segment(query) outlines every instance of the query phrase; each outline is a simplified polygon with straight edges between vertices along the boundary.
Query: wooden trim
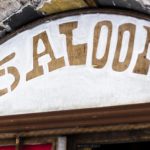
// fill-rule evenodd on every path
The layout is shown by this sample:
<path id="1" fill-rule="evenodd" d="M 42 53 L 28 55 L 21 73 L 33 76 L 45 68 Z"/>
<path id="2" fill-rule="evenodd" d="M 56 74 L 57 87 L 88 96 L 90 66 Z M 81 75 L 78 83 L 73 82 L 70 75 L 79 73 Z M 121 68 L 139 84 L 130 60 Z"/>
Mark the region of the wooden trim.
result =
<path id="1" fill-rule="evenodd" d="M 1 116 L 0 119 L 0 133 L 16 132 L 16 133 L 20 132 L 31 131 L 44 130 L 49 129 L 54 130 L 59 129 L 63 130 L 66 128 L 70 128 L 70 129 L 87 127 L 100 126 L 105 126 L 114 125 L 125 124 L 146 123 L 150 123 L 150 103 L 146 103 L 148 104 L 138 104 L 134 105 L 118 106 L 111 107 L 97 108 L 85 109 L 75 110 L 59 111 L 53 112 L 39 113 L 22 115 L 6 116 Z"/>

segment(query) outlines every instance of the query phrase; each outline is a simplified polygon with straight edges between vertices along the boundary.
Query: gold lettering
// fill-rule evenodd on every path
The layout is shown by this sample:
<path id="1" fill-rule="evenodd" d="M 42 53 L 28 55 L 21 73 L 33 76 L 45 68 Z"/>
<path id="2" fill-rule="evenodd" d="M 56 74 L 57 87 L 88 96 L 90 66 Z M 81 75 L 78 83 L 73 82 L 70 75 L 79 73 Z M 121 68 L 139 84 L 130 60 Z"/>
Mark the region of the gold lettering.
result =
<path id="1" fill-rule="evenodd" d="M 7 92 L 8 94 L 8 89 L 6 88 L 2 89 L 0 89 L 0 96 L 5 95 Z M 1 70 L 0 71 L 0 76 L 4 76 L 5 74 L 5 70 L 3 69 Z"/>
<path id="2" fill-rule="evenodd" d="M 48 64 L 49 72 L 65 66 L 64 57 L 61 57 L 56 59 L 53 51 L 48 39 L 47 33 L 45 32 L 44 32 L 40 33 L 40 34 L 33 37 L 33 70 L 27 73 L 26 81 L 27 79 L 27 81 L 37 77 L 43 75 L 43 66 L 40 66 L 38 60 L 41 57 L 45 55 L 49 55 L 51 59 L 51 60 Z M 37 50 L 38 48 L 38 43 L 40 39 L 41 39 L 45 47 L 45 51 L 41 53 L 38 54 Z"/>
<path id="3" fill-rule="evenodd" d="M 15 79 L 11 86 L 11 91 L 13 91 L 17 86 L 20 80 L 20 75 L 18 71 L 15 67 L 8 67 L 8 73 L 14 76 L 15 78 Z"/>
<path id="4" fill-rule="evenodd" d="M 97 23 L 97 24 L 94 30 L 94 34 L 93 45 L 94 46 L 93 49 L 92 64 L 95 68 L 103 68 L 105 65 L 107 61 L 109 52 L 110 45 L 112 32 L 112 23 L 109 21 L 105 21 L 101 22 Z M 107 26 L 108 30 L 107 41 L 107 43 L 104 56 L 100 59 L 97 59 L 96 56 L 97 53 L 99 40 L 100 36 L 101 30 L 103 26 Z"/>
<path id="5" fill-rule="evenodd" d="M 147 34 L 147 39 L 145 45 L 145 47 L 143 53 L 139 54 L 135 67 L 133 72 L 136 73 L 141 74 L 145 74 L 145 76 L 148 72 L 150 63 L 150 59 L 149 61 L 146 57 L 147 57 L 147 54 L 150 42 L 150 27 L 148 27 L 144 26 L 145 30 L 146 28 Z"/>
<path id="6" fill-rule="evenodd" d="M 71 22 L 69 23 L 61 24 L 60 27 L 60 32 L 61 34 L 65 34 L 66 36 L 67 49 L 68 57 L 70 65 L 79 65 L 86 64 L 87 48 L 87 44 L 83 44 L 77 45 L 74 46 L 72 43 L 73 39 L 73 35 L 72 31 L 77 28 L 77 22 Z"/>
<path id="7" fill-rule="evenodd" d="M 12 92 L 17 86 L 20 80 L 20 75 L 16 67 L 11 67 L 13 66 L 7 68 L 8 74 L 10 74 L 15 78 L 13 83 L 12 83 L 10 87 Z M 15 57 L 15 53 L 13 53 L 9 55 L 2 60 L 0 62 L 0 66 L 1 66 L 5 63 L 6 63 Z M 8 93 L 8 88 L 3 88 L 5 89 L 0 89 L 0 96 L 4 95 Z M 5 70 L 3 69 L 1 69 L 0 72 L 0 76 L 5 76 L 6 74 Z"/>
<path id="8" fill-rule="evenodd" d="M 118 33 L 118 37 L 117 46 L 114 59 L 112 69 L 113 67 L 113 70 L 121 72 L 121 71 L 125 71 L 128 67 L 130 63 L 132 57 L 134 44 L 135 34 L 136 26 L 134 24 L 128 23 L 126 24 L 120 25 Z M 119 61 L 121 49 L 122 48 L 122 44 L 123 36 L 125 31 L 129 31 L 130 33 L 129 43 L 125 43 L 128 44 L 128 48 L 126 57 L 124 62 L 121 62 Z"/>

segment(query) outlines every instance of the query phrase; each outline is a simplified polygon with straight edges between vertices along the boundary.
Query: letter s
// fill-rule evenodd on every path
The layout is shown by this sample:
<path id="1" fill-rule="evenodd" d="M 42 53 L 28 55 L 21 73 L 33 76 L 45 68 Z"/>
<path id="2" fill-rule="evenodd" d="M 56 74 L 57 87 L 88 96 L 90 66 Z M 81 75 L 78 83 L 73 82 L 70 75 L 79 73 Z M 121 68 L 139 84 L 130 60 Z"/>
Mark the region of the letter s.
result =
<path id="1" fill-rule="evenodd" d="M 13 91 L 17 86 L 20 80 L 20 75 L 18 69 L 16 67 L 10 66 L 11 67 L 7 67 L 7 71 L 9 75 L 10 74 L 14 77 L 14 81 L 10 86 L 11 91 Z M 2 60 L 0 62 L 0 66 L 1 66 L 5 63 L 6 63 L 15 57 L 15 53 L 13 53 L 9 55 Z M 7 87 L 3 89 L 0 89 L 0 96 L 4 95 L 8 93 L 8 87 Z M 6 70 L 4 69 L 0 69 L 0 77 L 3 76 L 7 75 L 6 74 Z"/>

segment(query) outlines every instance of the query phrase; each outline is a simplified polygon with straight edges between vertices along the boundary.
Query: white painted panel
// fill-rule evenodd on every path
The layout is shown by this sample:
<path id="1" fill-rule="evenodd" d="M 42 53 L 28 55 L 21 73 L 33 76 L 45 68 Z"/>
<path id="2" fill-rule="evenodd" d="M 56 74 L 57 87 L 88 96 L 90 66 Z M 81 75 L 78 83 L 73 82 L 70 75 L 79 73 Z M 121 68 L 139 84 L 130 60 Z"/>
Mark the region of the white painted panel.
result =
<path id="1" fill-rule="evenodd" d="M 8 93 L 0 97 L 0 116 L 6 115 L 30 113 L 74 109 L 98 107 L 121 105 L 128 104 L 143 103 L 150 102 L 150 72 L 146 75 L 138 74 L 133 73 L 133 72 L 139 53 L 143 52 L 146 40 L 146 31 L 143 26 L 150 26 L 150 23 L 147 21 L 130 17 L 118 15 L 96 14 L 90 14 L 88 15 L 84 15 L 68 17 L 50 22 L 46 22 L 43 24 L 23 32 L 4 43 L 0 45 L 0 61 L 11 53 L 15 52 L 16 54 L 15 58 L 0 66 L 0 69 L 5 68 L 6 71 L 8 66 L 14 66 L 19 70 L 20 76 L 20 81 L 16 89 L 11 92 L 9 86 L 14 79 L 12 75 L 8 75 L 0 77 L 0 89 L 7 87 L 9 91 Z M 65 62 L 65 67 L 49 72 L 48 69 L 47 64 L 50 60 L 49 56 L 44 56 L 39 59 L 39 64 L 44 66 L 44 75 L 38 77 L 28 81 L 26 81 L 26 74 L 33 69 L 33 37 L 44 31 L 48 32 L 47 33 L 56 58 L 64 56 Z M 116 48 L 118 33 L 118 27 L 125 23 L 132 23 L 136 25 L 136 32 L 133 56 L 128 69 L 122 72 L 117 72 L 112 69 L 112 64 Z M 94 28 L 97 22 L 107 20 L 112 22 L 113 28 L 110 49 L 108 60 L 106 64 L 103 68 L 96 69 L 92 65 L 93 40 Z M 73 45 L 88 43 L 88 51 L 86 63 L 85 65 L 74 66 L 70 66 L 68 60 L 65 35 L 59 33 L 59 25 L 71 21 L 78 21 L 78 27 L 73 32 Z M 43 45 L 39 41 L 39 53 L 42 48 L 43 50 Z M 122 54 L 126 54 L 126 47 L 125 52 L 120 54 L 122 58 L 126 58 Z M 99 44 L 105 46 L 105 44 Z"/>

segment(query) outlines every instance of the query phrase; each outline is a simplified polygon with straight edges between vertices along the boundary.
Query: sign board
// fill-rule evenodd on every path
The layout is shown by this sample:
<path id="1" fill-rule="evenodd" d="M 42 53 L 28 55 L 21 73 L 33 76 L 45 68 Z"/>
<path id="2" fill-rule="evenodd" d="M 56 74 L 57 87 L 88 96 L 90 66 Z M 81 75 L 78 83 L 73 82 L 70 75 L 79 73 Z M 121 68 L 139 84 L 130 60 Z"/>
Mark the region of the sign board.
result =
<path id="1" fill-rule="evenodd" d="M 121 105 L 150 102 L 150 54 L 149 50 L 150 36 L 150 23 L 148 19 L 140 18 L 129 16 L 124 13 L 118 14 L 114 12 L 110 13 L 97 11 L 90 13 L 86 11 L 81 14 L 77 13 L 64 15 L 46 19 L 46 20 L 29 28 L 25 29 L 0 45 L 0 115 L 24 114 L 29 113 L 53 111 L 100 107 Z"/>

